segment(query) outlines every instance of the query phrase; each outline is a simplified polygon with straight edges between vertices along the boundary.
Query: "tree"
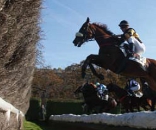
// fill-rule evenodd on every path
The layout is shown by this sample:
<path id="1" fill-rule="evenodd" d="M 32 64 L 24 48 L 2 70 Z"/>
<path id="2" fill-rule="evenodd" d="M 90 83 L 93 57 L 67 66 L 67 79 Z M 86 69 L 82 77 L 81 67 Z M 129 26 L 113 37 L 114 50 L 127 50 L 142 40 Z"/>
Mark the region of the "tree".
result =
<path id="1" fill-rule="evenodd" d="M 57 74 L 55 74 L 53 70 L 48 68 L 45 68 L 41 69 L 36 69 L 34 75 L 33 83 L 32 84 L 33 89 L 34 87 L 33 92 L 33 94 L 37 93 L 36 91 L 40 90 L 44 90 L 49 94 L 47 95 L 52 95 L 51 92 L 55 91 L 56 87 L 58 87 L 62 85 L 63 81 Z M 40 96 L 38 95 L 32 95 L 35 96 Z"/>

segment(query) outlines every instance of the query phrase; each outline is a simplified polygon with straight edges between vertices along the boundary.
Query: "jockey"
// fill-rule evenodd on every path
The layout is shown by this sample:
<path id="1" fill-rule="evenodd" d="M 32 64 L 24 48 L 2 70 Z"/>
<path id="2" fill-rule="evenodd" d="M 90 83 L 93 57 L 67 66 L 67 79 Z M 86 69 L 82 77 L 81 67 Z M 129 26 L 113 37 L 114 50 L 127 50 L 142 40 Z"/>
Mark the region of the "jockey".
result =
<path id="1" fill-rule="evenodd" d="M 128 43 L 128 47 L 126 48 L 129 48 L 125 51 L 127 52 L 127 57 L 134 57 L 132 56 L 136 57 L 138 56 L 140 57 L 143 52 L 144 54 L 145 50 L 145 46 L 140 39 L 139 36 L 133 28 L 129 28 L 129 25 L 128 21 L 124 20 L 122 20 L 119 25 L 119 26 L 123 33 L 122 35 L 118 35 L 116 36 L 121 36 L 121 38 L 123 41 L 127 41 Z"/>
<path id="2" fill-rule="evenodd" d="M 137 96 L 135 94 L 135 91 L 137 91 L 140 89 L 140 85 L 135 79 L 131 78 L 129 78 L 127 82 L 126 87 L 125 87 L 128 92 L 133 96 Z"/>
<path id="3" fill-rule="evenodd" d="M 97 94 L 100 99 L 108 101 L 108 91 L 107 87 L 103 84 L 100 84 L 98 81 L 96 84 Z"/>

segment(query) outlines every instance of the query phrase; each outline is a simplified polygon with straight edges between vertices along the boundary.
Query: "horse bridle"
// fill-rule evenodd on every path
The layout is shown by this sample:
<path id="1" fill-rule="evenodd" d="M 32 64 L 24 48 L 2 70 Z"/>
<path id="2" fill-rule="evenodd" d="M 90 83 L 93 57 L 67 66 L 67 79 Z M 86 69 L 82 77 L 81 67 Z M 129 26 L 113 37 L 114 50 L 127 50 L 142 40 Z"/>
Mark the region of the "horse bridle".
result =
<path id="1" fill-rule="evenodd" d="M 83 32 L 85 33 L 79 32 L 76 33 L 76 37 L 80 37 L 84 39 L 83 40 L 84 42 L 93 41 L 95 40 L 95 31 L 91 28 L 89 23 L 88 23 L 85 31 Z M 88 36 L 89 34 L 88 33 L 92 34 L 91 35 L 91 36 L 89 39 Z"/>

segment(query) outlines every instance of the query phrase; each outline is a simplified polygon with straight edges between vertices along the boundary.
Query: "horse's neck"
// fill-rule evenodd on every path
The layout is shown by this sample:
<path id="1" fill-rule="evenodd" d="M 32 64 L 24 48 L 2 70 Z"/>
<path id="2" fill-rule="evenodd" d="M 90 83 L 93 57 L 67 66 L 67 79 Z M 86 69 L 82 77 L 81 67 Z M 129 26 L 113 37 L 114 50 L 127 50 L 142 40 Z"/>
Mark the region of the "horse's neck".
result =
<path id="1" fill-rule="evenodd" d="M 94 29 L 95 40 L 96 40 L 98 44 L 106 42 L 106 40 L 110 38 L 111 36 L 105 32 L 105 31 L 98 27 L 94 25 L 92 27 L 93 31 Z"/>
<path id="2" fill-rule="evenodd" d="M 94 95 L 94 94 L 97 92 L 91 89 L 90 91 L 84 92 L 83 91 L 83 96 L 86 97 Z"/>
<path id="3" fill-rule="evenodd" d="M 116 86 L 116 95 L 118 95 L 120 97 L 126 96 L 127 95 L 127 91 L 122 88 L 121 88 L 118 86 Z"/>
<path id="4" fill-rule="evenodd" d="M 96 42 L 100 45 L 101 44 L 103 44 L 110 41 L 111 36 L 107 35 L 106 33 L 98 32 L 97 32 L 95 36 L 95 38 Z"/>
<path id="5" fill-rule="evenodd" d="M 96 96 L 95 92 L 91 92 L 93 93 L 83 93 L 83 96 L 85 100 L 88 99 L 92 99 L 96 97 L 97 95 Z"/>

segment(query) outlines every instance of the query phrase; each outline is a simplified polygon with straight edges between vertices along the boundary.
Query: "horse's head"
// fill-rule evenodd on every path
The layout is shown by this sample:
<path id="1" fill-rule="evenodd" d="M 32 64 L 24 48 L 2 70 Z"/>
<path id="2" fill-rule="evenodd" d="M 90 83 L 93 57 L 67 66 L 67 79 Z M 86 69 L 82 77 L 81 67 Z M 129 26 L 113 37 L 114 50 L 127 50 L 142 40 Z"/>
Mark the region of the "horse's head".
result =
<path id="1" fill-rule="evenodd" d="M 89 83 L 85 83 L 83 86 L 82 91 L 83 94 L 87 94 L 87 95 L 95 92 L 95 86 L 94 88 L 93 84 Z"/>
<path id="2" fill-rule="evenodd" d="M 74 40 L 73 41 L 74 45 L 80 47 L 81 47 L 81 46 L 84 42 L 91 41 L 94 39 L 96 40 L 100 47 L 102 44 L 102 46 L 106 44 L 108 45 L 109 44 L 113 45 L 115 43 L 119 42 L 119 39 L 116 37 L 114 37 L 114 33 L 113 33 L 106 27 L 108 26 L 104 24 L 94 23 L 91 24 L 89 18 L 87 18 L 86 22 L 83 24 L 79 30 L 80 31 L 76 33 L 76 36 Z"/>
<path id="3" fill-rule="evenodd" d="M 80 31 L 76 33 L 76 36 L 74 40 L 73 41 L 74 45 L 80 47 L 83 43 L 88 41 L 92 39 L 94 34 L 93 30 L 90 28 L 90 24 L 89 21 L 90 21 L 88 17 L 86 21 L 79 30 Z"/>
<path id="4" fill-rule="evenodd" d="M 94 88 L 92 84 L 86 83 L 82 85 L 77 88 L 74 92 L 74 94 L 82 93 L 89 92 L 92 90 L 94 90 Z"/>

